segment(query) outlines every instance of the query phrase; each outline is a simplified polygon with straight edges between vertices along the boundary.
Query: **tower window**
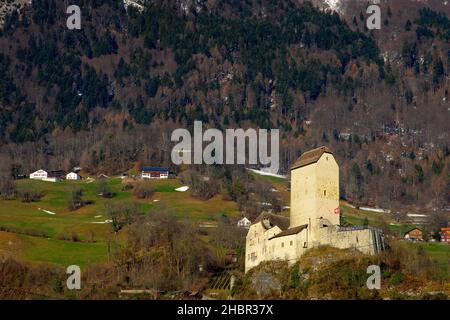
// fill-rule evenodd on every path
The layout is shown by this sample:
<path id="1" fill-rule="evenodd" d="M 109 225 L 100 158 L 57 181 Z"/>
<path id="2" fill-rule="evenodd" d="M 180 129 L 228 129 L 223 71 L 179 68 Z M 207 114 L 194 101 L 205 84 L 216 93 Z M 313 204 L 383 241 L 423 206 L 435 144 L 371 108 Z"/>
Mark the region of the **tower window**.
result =
<path id="1" fill-rule="evenodd" d="M 282 242 L 281 245 L 282 248 L 284 248 L 284 242 Z"/>
<path id="2" fill-rule="evenodd" d="M 328 195 L 327 194 L 326 190 L 324 190 L 323 193 L 324 196 Z"/>
<path id="3" fill-rule="evenodd" d="M 290 241 L 290 246 L 294 245 L 293 244 L 293 241 Z"/>

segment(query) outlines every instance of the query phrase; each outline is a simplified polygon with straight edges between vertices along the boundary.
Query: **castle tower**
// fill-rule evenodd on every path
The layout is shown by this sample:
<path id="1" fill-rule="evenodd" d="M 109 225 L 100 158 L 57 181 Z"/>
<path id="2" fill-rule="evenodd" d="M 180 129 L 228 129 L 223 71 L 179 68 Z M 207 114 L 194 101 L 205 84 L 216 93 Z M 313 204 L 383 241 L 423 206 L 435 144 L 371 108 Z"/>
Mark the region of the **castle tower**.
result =
<path id="1" fill-rule="evenodd" d="M 340 216 L 339 205 L 339 168 L 331 150 L 326 147 L 321 147 L 316 149 L 308 151 L 301 155 L 291 168 L 291 197 L 290 228 L 296 227 L 304 224 L 308 224 L 308 232 L 311 240 L 314 240 L 315 231 L 322 227 L 332 225 L 339 225 Z"/>

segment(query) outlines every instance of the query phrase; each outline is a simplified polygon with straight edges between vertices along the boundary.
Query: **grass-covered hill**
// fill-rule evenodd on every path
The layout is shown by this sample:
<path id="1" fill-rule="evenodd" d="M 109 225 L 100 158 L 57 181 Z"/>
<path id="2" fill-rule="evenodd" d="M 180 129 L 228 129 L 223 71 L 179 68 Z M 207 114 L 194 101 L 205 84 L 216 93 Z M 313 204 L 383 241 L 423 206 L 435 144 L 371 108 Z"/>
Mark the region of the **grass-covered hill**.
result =
<path id="1" fill-rule="evenodd" d="M 197 226 L 203 223 L 217 223 L 222 217 L 235 218 L 239 216 L 236 203 L 231 201 L 223 201 L 220 195 L 206 201 L 191 196 L 190 190 L 183 192 L 175 191 L 183 184 L 178 180 L 154 181 L 154 192 L 150 199 L 140 199 L 135 196 L 132 189 L 124 188 L 121 178 L 111 178 L 107 183 L 109 189 L 113 194 L 112 198 L 105 198 L 99 195 L 98 179 L 92 182 L 80 181 L 67 181 L 55 183 L 27 180 L 18 180 L 18 190 L 31 190 L 42 193 L 43 197 L 39 201 L 31 202 L 24 202 L 19 198 L 12 200 L 0 200 L 0 252 L 9 254 L 21 260 L 35 262 L 42 262 L 64 266 L 73 264 L 83 266 L 108 260 L 108 239 L 114 235 L 112 224 L 104 221 L 111 220 L 107 210 L 108 206 L 123 208 L 127 203 L 136 207 L 137 214 L 147 214 L 151 209 L 169 208 L 178 219 L 188 221 Z M 69 209 L 69 201 L 73 190 L 83 189 L 82 200 L 90 203 L 74 211 Z M 119 240 L 124 238 L 125 231 L 118 234 Z"/>

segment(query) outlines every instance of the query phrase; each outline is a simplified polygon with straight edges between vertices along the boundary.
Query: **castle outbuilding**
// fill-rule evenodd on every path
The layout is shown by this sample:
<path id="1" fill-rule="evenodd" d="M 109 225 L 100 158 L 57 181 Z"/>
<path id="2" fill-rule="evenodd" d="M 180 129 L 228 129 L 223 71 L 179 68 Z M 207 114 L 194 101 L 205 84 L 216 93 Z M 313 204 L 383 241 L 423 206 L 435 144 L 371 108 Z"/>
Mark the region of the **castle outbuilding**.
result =
<path id="1" fill-rule="evenodd" d="M 339 167 L 331 150 L 325 146 L 303 153 L 291 168 L 291 200 L 290 219 L 275 214 L 263 213 L 258 217 L 250 227 L 246 239 L 246 253 L 245 272 L 265 261 L 284 260 L 291 264 L 296 263 L 307 249 L 324 245 L 328 245 L 339 248 L 354 248 L 366 254 L 375 254 L 385 249 L 382 231 L 366 227 L 340 227 L 339 190 Z"/>

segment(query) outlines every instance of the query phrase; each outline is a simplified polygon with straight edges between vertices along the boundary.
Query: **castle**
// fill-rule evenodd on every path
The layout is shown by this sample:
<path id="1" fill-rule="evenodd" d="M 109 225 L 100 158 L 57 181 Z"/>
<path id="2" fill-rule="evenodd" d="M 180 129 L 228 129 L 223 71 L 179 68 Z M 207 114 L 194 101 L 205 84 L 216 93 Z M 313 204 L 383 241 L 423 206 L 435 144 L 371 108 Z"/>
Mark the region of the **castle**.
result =
<path id="1" fill-rule="evenodd" d="M 285 260 L 291 265 L 300 259 L 301 255 L 308 249 L 322 245 L 328 245 L 339 248 L 354 248 L 366 254 L 375 254 L 385 249 L 384 241 L 382 233 L 376 229 L 359 227 L 340 227 L 339 190 L 339 167 L 330 149 L 325 146 L 303 153 L 291 168 L 291 202 L 290 219 L 270 213 L 262 213 L 250 227 L 246 239 L 245 272 L 265 261 L 278 260 Z"/>

